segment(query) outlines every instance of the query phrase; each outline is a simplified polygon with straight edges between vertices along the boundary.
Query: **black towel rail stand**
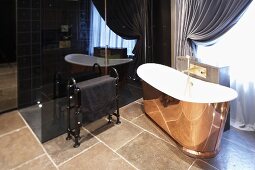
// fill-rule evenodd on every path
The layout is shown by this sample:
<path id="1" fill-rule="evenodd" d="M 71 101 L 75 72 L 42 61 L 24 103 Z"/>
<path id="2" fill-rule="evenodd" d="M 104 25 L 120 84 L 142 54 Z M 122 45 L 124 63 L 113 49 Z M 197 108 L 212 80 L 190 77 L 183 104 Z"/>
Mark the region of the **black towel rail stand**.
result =
<path id="1" fill-rule="evenodd" d="M 77 87 L 76 81 L 73 77 L 68 80 L 67 91 L 67 124 L 68 126 L 67 131 L 67 135 L 66 140 L 71 140 L 73 135 L 75 144 L 72 146 L 76 148 L 80 146 L 80 142 L 79 141 L 81 137 L 80 136 L 80 131 L 81 123 L 79 120 L 80 109 L 81 103 L 81 91 L 79 87 Z M 110 76 L 114 77 L 116 80 L 115 84 L 116 88 L 116 95 L 115 99 L 116 103 L 116 113 L 110 114 L 108 116 L 108 123 L 112 123 L 112 115 L 116 116 L 117 120 L 116 119 L 116 124 L 120 124 L 121 123 L 120 119 L 119 108 L 119 89 L 118 91 L 119 76 L 117 70 L 114 68 L 112 66 L 109 72 Z M 71 110 L 74 110 L 73 118 L 74 122 L 74 128 L 71 127 Z"/>

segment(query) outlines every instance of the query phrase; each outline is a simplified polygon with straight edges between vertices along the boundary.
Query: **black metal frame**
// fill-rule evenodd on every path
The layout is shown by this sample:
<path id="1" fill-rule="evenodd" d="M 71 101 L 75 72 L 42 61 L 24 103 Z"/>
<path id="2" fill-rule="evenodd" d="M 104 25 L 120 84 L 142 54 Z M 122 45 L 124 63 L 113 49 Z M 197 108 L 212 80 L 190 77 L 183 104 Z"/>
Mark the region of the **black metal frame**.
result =
<path id="1" fill-rule="evenodd" d="M 63 91 L 66 92 L 66 87 L 68 83 L 69 79 L 65 77 L 73 77 L 76 81 L 77 83 L 81 81 L 84 81 L 89 79 L 98 77 L 102 75 L 102 73 L 100 65 L 97 63 L 96 63 L 91 67 L 93 68 L 89 71 L 85 73 L 74 73 L 70 75 L 66 74 L 62 72 L 57 72 L 54 77 L 54 95 L 54 99 L 59 98 L 65 97 L 67 96 L 65 92 L 64 94 Z"/>
<path id="2" fill-rule="evenodd" d="M 71 140 L 73 135 L 75 139 L 75 144 L 72 146 L 75 147 L 75 148 L 80 146 L 80 141 L 79 143 L 80 136 L 80 132 L 81 122 L 79 122 L 78 117 L 80 112 L 80 108 L 81 102 L 80 97 L 81 93 L 80 88 L 77 87 L 76 82 L 74 78 L 72 78 L 68 81 L 67 90 L 67 124 L 68 122 L 67 135 L 66 140 Z M 70 115 L 71 117 L 71 109 L 75 108 L 74 119 L 74 129 L 71 128 Z M 72 104 L 72 99 L 74 100 L 74 104 Z"/>
<path id="3" fill-rule="evenodd" d="M 116 103 L 116 113 L 113 113 L 114 117 L 115 115 L 117 119 L 116 122 L 116 124 L 120 124 L 121 123 L 120 119 L 119 108 L 119 75 L 116 69 L 112 67 L 111 68 L 110 72 L 109 70 L 109 75 L 115 77 L 116 81 L 115 80 L 116 92 L 116 99 L 115 97 Z M 108 119 L 108 123 L 111 123 L 112 119 L 112 115 L 110 114 L 109 113 Z M 116 75 L 111 75 L 114 73 Z"/>
<path id="4" fill-rule="evenodd" d="M 67 90 L 67 124 L 68 126 L 67 131 L 67 135 L 66 140 L 71 140 L 73 135 L 75 144 L 72 146 L 76 148 L 80 146 L 80 141 L 79 143 L 80 137 L 80 131 L 81 123 L 78 119 L 79 113 L 80 115 L 81 97 L 81 91 L 79 87 L 77 87 L 76 81 L 73 77 L 68 81 Z M 108 116 L 108 123 L 111 123 L 112 121 L 112 115 L 116 116 L 117 120 L 116 119 L 116 124 L 120 124 L 121 123 L 120 119 L 119 108 L 119 82 L 119 76 L 117 71 L 115 68 L 111 67 L 111 69 L 109 72 L 110 76 L 112 76 L 115 78 L 116 94 L 115 100 L 116 102 L 116 113 L 110 114 Z M 74 129 L 71 128 L 71 121 L 70 123 L 71 111 L 73 108 L 75 112 L 73 116 L 74 120 Z"/>

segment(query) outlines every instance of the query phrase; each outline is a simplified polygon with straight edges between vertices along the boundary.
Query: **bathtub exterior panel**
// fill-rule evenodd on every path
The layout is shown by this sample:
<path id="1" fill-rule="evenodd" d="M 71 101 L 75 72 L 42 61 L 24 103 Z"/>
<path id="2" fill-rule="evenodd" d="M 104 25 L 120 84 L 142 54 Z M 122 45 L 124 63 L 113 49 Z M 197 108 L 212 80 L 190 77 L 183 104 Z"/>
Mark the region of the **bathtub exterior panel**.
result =
<path id="1" fill-rule="evenodd" d="M 193 157 L 200 158 L 210 158 L 216 156 L 219 151 L 220 143 L 229 108 L 229 102 L 215 103 L 196 103 L 181 101 L 173 98 L 163 93 L 157 93 L 153 98 L 153 94 L 148 94 L 153 91 L 154 95 L 155 89 L 151 86 L 146 83 L 147 82 L 142 82 L 147 89 L 143 89 L 144 96 L 144 108 L 147 115 L 158 125 L 175 140 L 181 150 L 188 155 Z"/>

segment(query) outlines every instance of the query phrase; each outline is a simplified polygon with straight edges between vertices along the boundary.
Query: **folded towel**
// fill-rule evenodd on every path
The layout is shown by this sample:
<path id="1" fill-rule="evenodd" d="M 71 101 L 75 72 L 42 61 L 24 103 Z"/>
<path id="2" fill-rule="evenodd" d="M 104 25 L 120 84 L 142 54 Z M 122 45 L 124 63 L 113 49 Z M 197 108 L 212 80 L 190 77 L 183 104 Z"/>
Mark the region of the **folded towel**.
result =
<path id="1" fill-rule="evenodd" d="M 111 77 L 108 75 L 104 76 L 103 76 L 96 78 L 95 78 L 78 83 L 77 84 L 77 88 L 78 86 L 81 90 L 81 112 L 83 115 L 83 122 L 90 122 L 98 119 L 106 115 L 113 113 L 116 109 L 116 93 L 115 78 Z"/>

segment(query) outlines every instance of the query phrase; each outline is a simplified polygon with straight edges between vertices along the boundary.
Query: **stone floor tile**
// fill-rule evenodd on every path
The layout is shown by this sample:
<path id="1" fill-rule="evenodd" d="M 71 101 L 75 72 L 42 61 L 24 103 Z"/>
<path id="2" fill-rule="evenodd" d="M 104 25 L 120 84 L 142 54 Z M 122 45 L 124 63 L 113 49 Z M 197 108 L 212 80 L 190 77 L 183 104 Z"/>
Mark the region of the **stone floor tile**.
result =
<path id="1" fill-rule="evenodd" d="M 11 131 L 18 129 L 25 126 L 25 123 L 24 122 L 17 111 L 11 111 L 13 112 L 8 112 L 0 115 L 0 136 Z"/>
<path id="2" fill-rule="evenodd" d="M 143 98 L 141 98 L 135 101 L 135 102 L 143 105 Z"/>
<path id="3" fill-rule="evenodd" d="M 78 148 L 74 148 L 73 146 L 74 144 L 73 140 L 66 140 L 67 134 L 64 134 L 58 137 L 44 143 L 43 144 L 43 145 L 48 153 L 52 158 L 54 162 L 58 165 L 63 162 L 74 156 L 78 154 L 84 150 L 97 143 L 99 141 L 87 132 L 85 130 L 81 130 L 81 138 L 80 142 L 81 142 L 80 146 Z"/>
<path id="4" fill-rule="evenodd" d="M 144 132 L 123 147 L 116 151 L 136 167 L 139 169 L 143 170 L 168 169 L 176 169 L 180 170 L 184 169 L 187 170 L 190 166 L 194 160 L 194 159 L 187 156 L 180 152 L 179 150 L 168 143 L 146 132 Z"/>
<path id="5" fill-rule="evenodd" d="M 244 131 L 237 129 L 233 127 L 231 127 L 230 130 L 227 131 L 223 133 L 223 138 L 224 138 L 230 141 L 247 148 L 255 152 L 255 131 Z"/>
<path id="6" fill-rule="evenodd" d="M 134 125 L 123 119 L 120 121 L 122 121 L 121 124 L 116 125 L 115 123 L 108 124 L 106 119 L 102 119 L 100 120 L 84 127 L 89 130 L 92 134 L 96 136 L 102 141 L 114 150 L 118 149 L 120 147 L 130 140 L 132 139 L 140 133 L 142 132 L 142 129 L 139 128 Z M 97 126 L 94 125 L 96 124 Z"/>
<path id="7" fill-rule="evenodd" d="M 64 164 L 59 167 L 60 170 L 68 170 L 72 169 L 79 170 L 86 170 L 99 169 L 106 170 L 104 169 L 113 170 L 130 170 L 135 169 L 129 164 L 119 156 L 111 150 L 101 143 L 99 143 L 94 146 L 78 156 Z"/>
<path id="8" fill-rule="evenodd" d="M 201 160 L 198 159 L 196 160 L 195 161 L 192 165 L 189 170 L 216 170 L 218 169 L 209 164 Z"/>
<path id="9" fill-rule="evenodd" d="M 18 131 L 4 136 L 0 138 L 0 169 L 10 169 L 18 166 L 23 163 L 32 159 L 44 153 L 40 145 L 32 134 L 28 128 L 24 128 Z"/>
<path id="10" fill-rule="evenodd" d="M 207 159 L 202 159 L 206 162 L 212 165 L 217 168 L 222 170 L 226 169 L 237 170 L 243 169 L 248 170 L 254 170 L 255 168 L 255 162 L 254 164 L 255 158 L 255 152 L 252 151 L 244 147 L 238 145 L 227 140 L 223 139 L 222 139 L 220 148 L 220 152 L 218 154 L 215 158 Z"/>
<path id="11" fill-rule="evenodd" d="M 132 120 L 144 114 L 143 105 L 142 105 L 138 103 L 135 102 L 131 103 L 121 108 L 120 109 L 120 113 L 121 117 L 125 118 L 126 119 L 131 121 Z"/>
<path id="12" fill-rule="evenodd" d="M 138 118 L 133 120 L 132 122 L 144 129 L 150 132 L 151 133 L 152 133 L 164 140 L 170 143 L 174 146 L 176 146 L 176 144 L 170 136 L 164 132 L 150 119 L 145 115 L 143 115 Z"/>
<path id="13" fill-rule="evenodd" d="M 21 166 L 20 166 L 14 169 L 17 170 L 30 170 L 28 169 L 33 170 L 55 170 L 57 169 L 45 154 L 44 155 L 39 157 L 40 158 L 33 159 L 33 160 L 26 163 Z"/>

